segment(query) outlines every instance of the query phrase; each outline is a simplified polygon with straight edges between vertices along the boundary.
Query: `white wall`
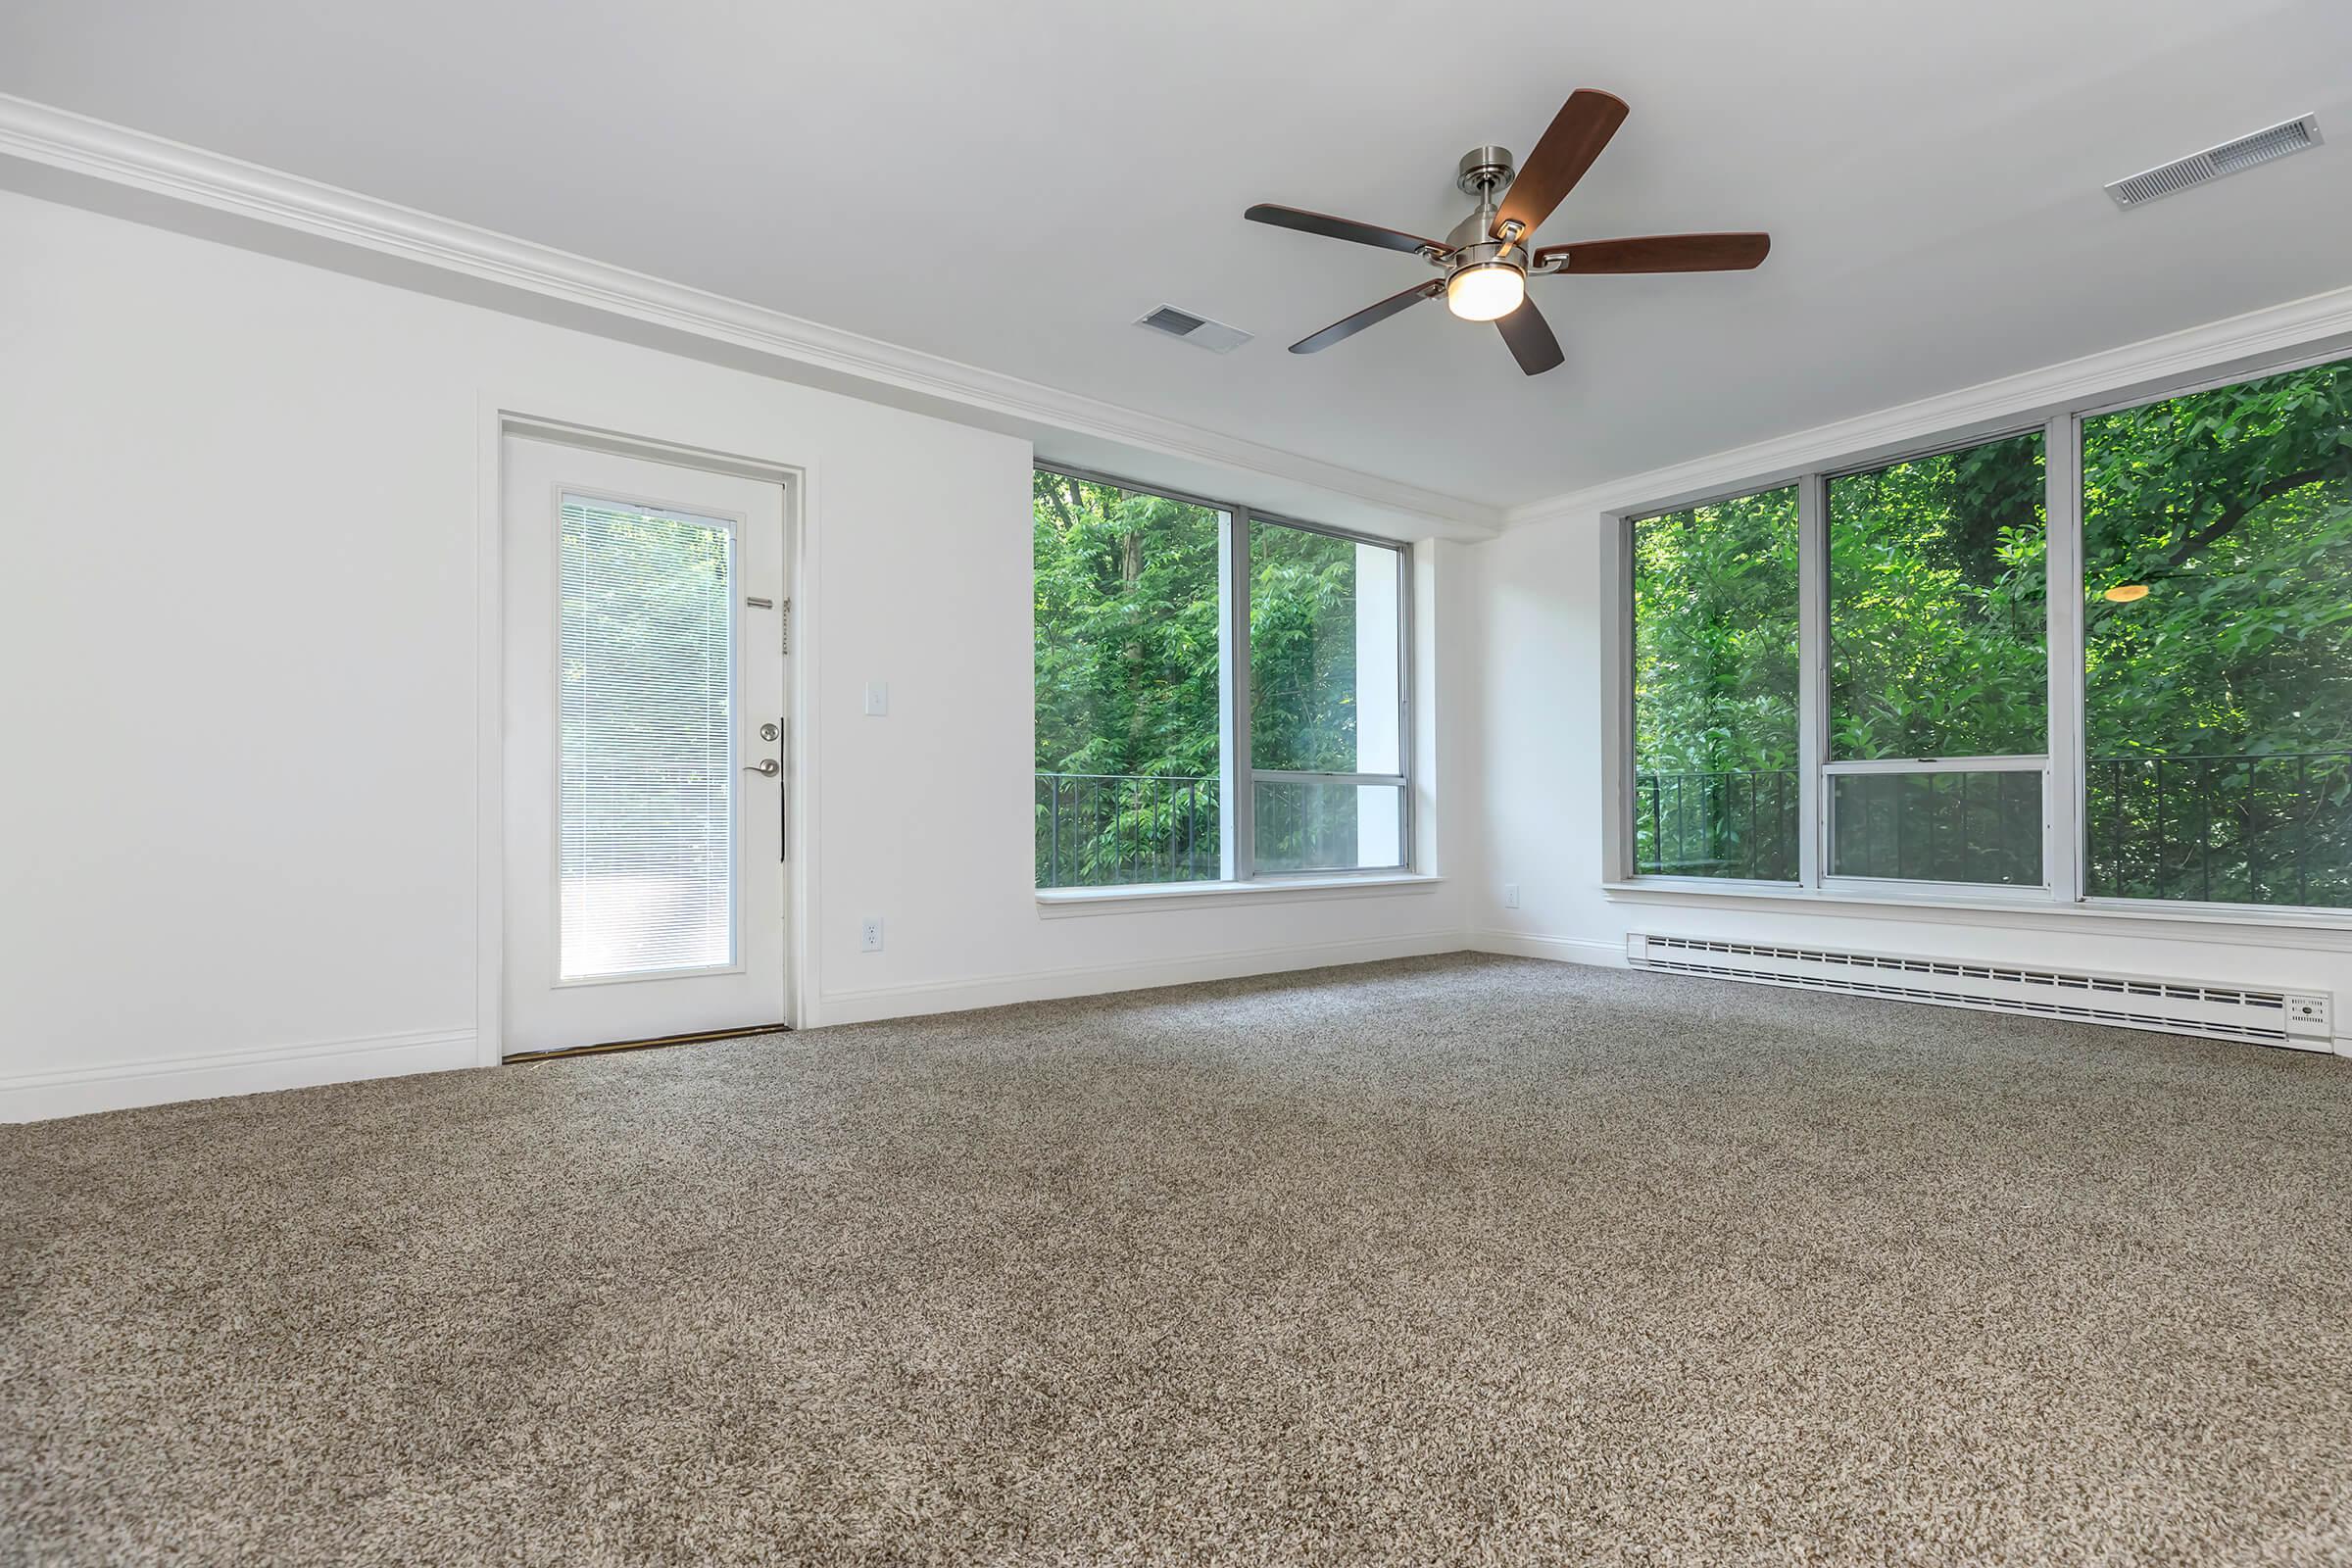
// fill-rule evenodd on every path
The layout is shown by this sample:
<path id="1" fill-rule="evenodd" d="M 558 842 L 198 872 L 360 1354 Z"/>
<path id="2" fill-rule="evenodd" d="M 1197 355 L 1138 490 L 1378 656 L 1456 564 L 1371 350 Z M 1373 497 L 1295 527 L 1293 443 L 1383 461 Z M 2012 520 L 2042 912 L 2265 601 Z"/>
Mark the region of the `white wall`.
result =
<path id="1" fill-rule="evenodd" d="M 1600 888 L 1599 515 L 1566 510 L 1478 546 L 1421 540 L 1415 568 L 1417 849 L 1436 885 L 1042 912 L 1029 885 L 1030 623 L 1026 441 L 18 195 L 0 193 L 0 505 L 6 527 L 0 696 L 0 1118 L 475 1063 L 490 1038 L 477 1011 L 477 663 L 485 427 L 500 408 L 807 466 L 815 575 L 801 645 L 816 689 L 813 965 L 801 979 L 819 1023 L 1469 946 L 1615 963 L 1628 930 L 1767 937 L 1894 951 L 2034 959 L 2352 993 L 2352 955 L 2334 932 L 1612 897 Z M 862 716 L 866 680 L 891 683 L 891 716 Z M 857 951 L 864 914 L 888 921 L 884 954 Z"/>
<path id="2" fill-rule="evenodd" d="M 1026 442 L 12 194 L 0 194 L 0 512 L 7 528 L 0 872 L 0 1117 L 47 1114 L 476 1060 L 476 660 L 482 429 L 500 407 L 807 466 L 816 568 L 803 650 L 816 684 L 814 965 L 801 980 L 824 1022 L 1460 946 L 1459 885 L 1044 918 L 1030 890 L 1030 448 Z M 1437 653 L 1463 601 L 1462 546 L 1419 547 L 1424 865 L 1464 862 L 1433 807 L 1465 740 L 1445 718 L 1469 672 Z M 890 717 L 861 715 L 865 681 L 891 683 Z M 858 951 L 858 920 L 885 916 L 887 951 Z"/>
<path id="3" fill-rule="evenodd" d="M 1855 950 L 2078 965 L 2099 970 L 2332 991 L 2339 997 L 2334 1028 L 2346 1034 L 2345 1006 L 2352 999 L 2352 956 L 2340 933 L 2271 925 L 2200 925 L 2051 911 L 2027 914 L 1845 906 L 1791 908 L 1786 901 L 1728 901 L 1717 895 L 1685 893 L 1666 903 L 1603 890 L 1601 517 L 1595 513 L 1525 524 L 1470 551 L 1479 612 L 1459 623 L 1470 644 L 1472 712 L 1457 716 L 1483 738 L 1473 813 L 1483 821 L 1488 844 L 1482 877 L 1466 907 L 1478 947 L 1597 963 L 1623 963 L 1625 935 L 1634 931 L 1825 945 Z M 1519 884 L 1521 906 L 1505 907 L 1500 894 L 1505 883 Z"/>

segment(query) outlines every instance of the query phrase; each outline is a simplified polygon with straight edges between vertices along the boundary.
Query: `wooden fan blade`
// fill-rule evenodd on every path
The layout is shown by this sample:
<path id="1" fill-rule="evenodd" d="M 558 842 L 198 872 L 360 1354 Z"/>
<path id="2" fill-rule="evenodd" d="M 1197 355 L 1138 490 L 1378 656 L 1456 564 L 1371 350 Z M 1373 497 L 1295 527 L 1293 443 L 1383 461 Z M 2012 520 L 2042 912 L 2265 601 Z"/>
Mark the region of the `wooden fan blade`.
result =
<path id="1" fill-rule="evenodd" d="M 1445 290 L 1444 280 L 1432 279 L 1409 288 L 1362 310 L 1292 345 L 1289 351 L 1294 354 L 1312 354 L 1337 343 L 1424 300 L 1436 297 Z"/>
<path id="2" fill-rule="evenodd" d="M 1629 113 L 1628 105 L 1610 93 L 1581 88 L 1566 101 L 1503 194 L 1492 231 L 1499 239 L 1506 221 L 1518 221 L 1522 238 L 1539 226 L 1576 185 L 1608 143 Z"/>
<path id="3" fill-rule="evenodd" d="M 1756 231 L 1646 236 L 1550 246 L 1537 252 L 1534 259 L 1540 267 L 1561 258 L 1559 271 L 1581 273 L 1653 273 L 1750 270 L 1761 264 L 1770 251 L 1770 235 Z"/>
<path id="4" fill-rule="evenodd" d="M 1496 320 L 1496 325 L 1523 372 L 1529 376 L 1540 375 L 1564 363 L 1564 355 L 1552 331 L 1530 298 L 1514 311 Z"/>
<path id="5" fill-rule="evenodd" d="M 1246 210 L 1245 220 L 1351 242 L 1409 253 L 1428 251 L 1443 253 L 1446 247 L 1435 241 L 1396 230 L 1321 214 L 1270 204 L 1258 204 Z"/>

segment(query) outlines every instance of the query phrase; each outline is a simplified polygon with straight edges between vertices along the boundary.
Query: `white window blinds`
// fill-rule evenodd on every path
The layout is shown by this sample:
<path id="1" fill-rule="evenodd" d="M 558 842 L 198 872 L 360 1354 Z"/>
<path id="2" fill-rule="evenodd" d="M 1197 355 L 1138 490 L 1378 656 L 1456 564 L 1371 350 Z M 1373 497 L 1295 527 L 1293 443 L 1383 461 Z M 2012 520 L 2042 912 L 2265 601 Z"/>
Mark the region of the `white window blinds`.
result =
<path id="1" fill-rule="evenodd" d="M 723 521 L 567 493 L 561 501 L 560 755 L 557 823 L 561 978 L 570 980 L 726 967 L 736 961 L 733 533 Z"/>

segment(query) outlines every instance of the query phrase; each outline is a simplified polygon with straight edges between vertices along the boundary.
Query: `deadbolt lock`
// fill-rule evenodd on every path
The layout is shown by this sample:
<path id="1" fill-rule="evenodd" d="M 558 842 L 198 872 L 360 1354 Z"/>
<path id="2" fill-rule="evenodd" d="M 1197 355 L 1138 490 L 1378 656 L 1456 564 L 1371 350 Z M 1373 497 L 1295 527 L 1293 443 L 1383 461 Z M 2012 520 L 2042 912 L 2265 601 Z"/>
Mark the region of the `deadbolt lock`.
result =
<path id="1" fill-rule="evenodd" d="M 760 739 L 764 741 L 776 741 L 780 735 L 779 726 L 773 722 L 764 722 L 760 726 L 759 733 Z"/>

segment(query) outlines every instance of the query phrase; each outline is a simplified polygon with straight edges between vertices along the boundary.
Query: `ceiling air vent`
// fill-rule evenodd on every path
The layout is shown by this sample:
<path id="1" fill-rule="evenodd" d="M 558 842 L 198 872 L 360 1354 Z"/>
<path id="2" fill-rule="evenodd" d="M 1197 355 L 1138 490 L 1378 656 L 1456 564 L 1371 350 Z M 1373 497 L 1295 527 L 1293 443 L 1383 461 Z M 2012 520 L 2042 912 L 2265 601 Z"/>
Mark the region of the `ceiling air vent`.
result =
<path id="1" fill-rule="evenodd" d="M 2322 139 L 2315 116 L 2305 115 L 2105 186 L 2120 208 L 2133 207 L 2318 145 Z"/>
<path id="2" fill-rule="evenodd" d="M 1219 354 L 1226 353 L 1250 340 L 1253 334 L 1168 305 L 1163 305 L 1138 319 L 1138 324 Z"/>

